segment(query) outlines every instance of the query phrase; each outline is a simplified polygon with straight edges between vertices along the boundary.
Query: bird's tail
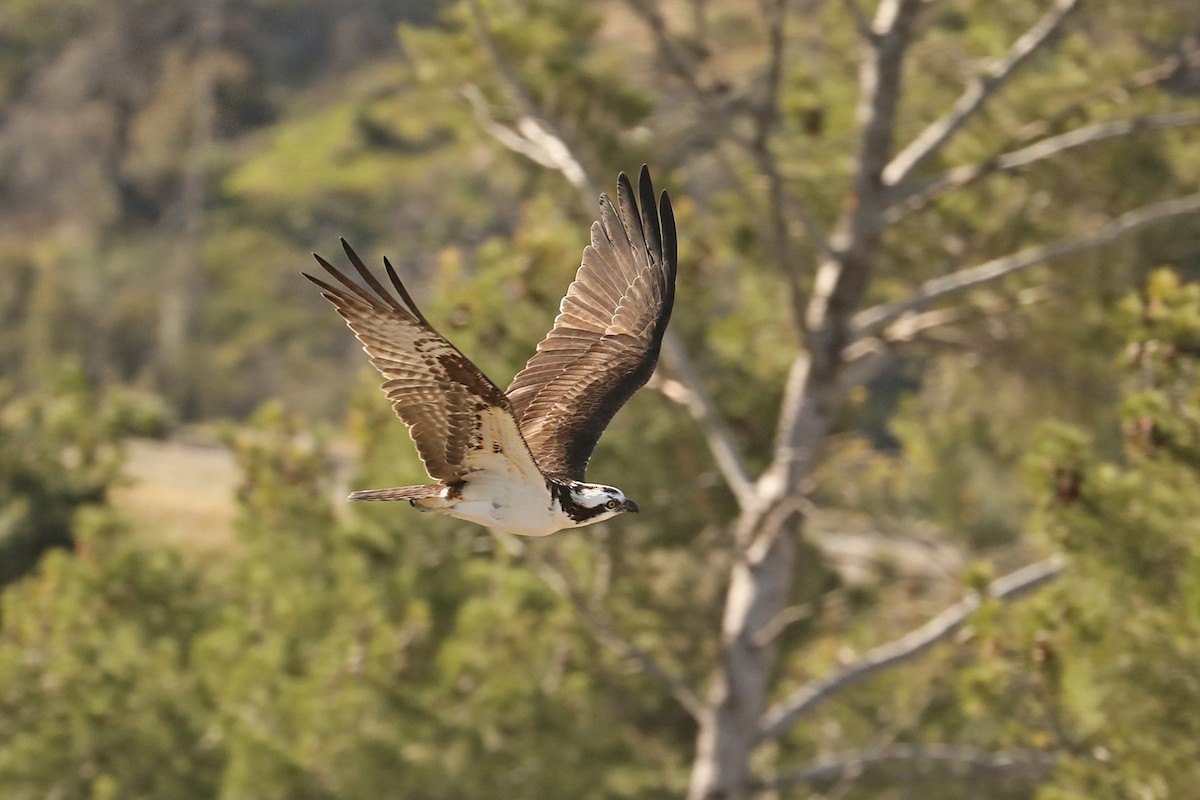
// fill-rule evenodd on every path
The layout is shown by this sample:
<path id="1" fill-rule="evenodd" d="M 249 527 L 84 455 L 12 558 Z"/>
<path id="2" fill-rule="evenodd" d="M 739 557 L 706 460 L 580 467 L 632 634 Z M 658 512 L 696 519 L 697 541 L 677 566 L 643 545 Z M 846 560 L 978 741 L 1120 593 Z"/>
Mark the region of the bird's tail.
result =
<path id="1" fill-rule="evenodd" d="M 349 501 L 391 501 L 414 500 L 440 496 L 445 487 L 438 484 L 430 484 L 369 490 L 355 491 L 348 496 Z"/>

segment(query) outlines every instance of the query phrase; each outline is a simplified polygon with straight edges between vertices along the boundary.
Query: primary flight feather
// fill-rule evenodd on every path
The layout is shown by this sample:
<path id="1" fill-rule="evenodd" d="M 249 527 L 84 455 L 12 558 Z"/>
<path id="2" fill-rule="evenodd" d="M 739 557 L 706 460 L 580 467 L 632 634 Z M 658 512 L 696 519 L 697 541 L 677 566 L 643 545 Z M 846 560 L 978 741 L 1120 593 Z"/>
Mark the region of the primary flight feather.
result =
<path id="1" fill-rule="evenodd" d="M 666 191 L 657 202 L 647 167 L 642 167 L 637 195 L 624 173 L 618 176 L 617 202 L 601 194 L 599 221 L 595 222 L 577 274 L 561 303 L 553 327 L 506 391 L 502 391 L 430 325 L 412 300 L 392 265 L 384 259 L 390 290 L 367 267 L 343 239 L 347 257 L 365 287 L 317 255 L 316 259 L 334 283 L 305 274 L 342 315 L 385 380 L 381 386 L 410 433 L 433 484 L 353 492 L 351 500 L 408 500 L 419 510 L 441 513 L 519 535 L 539 536 L 594 523 L 638 508 L 618 488 L 584 482 L 586 468 L 600 436 L 620 407 L 648 380 L 654 370 L 673 305 L 677 264 L 677 241 L 673 213 Z"/>

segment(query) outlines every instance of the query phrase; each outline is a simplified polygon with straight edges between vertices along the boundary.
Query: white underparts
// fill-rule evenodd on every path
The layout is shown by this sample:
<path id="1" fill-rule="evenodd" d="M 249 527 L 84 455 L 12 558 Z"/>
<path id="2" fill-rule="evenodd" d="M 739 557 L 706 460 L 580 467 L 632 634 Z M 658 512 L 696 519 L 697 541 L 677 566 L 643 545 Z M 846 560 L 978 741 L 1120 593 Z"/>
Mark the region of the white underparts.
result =
<path id="1" fill-rule="evenodd" d="M 539 537 L 548 535 L 562 529 L 575 526 L 575 522 L 565 515 L 543 481 L 535 486 L 525 482 L 500 480 L 488 474 L 478 479 L 469 479 L 461 489 L 461 496 L 451 500 L 447 489 L 441 496 L 413 501 L 420 510 L 433 511 L 517 535 Z"/>

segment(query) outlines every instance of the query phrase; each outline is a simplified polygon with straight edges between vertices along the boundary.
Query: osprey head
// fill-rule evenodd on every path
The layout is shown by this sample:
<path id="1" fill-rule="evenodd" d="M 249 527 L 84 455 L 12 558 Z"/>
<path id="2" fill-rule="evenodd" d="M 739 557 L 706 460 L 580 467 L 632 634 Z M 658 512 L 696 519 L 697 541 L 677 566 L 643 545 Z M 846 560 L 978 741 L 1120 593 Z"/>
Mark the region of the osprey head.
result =
<path id="1" fill-rule="evenodd" d="M 571 482 L 564 485 L 566 490 L 560 497 L 560 503 L 564 513 L 568 516 L 579 526 L 591 524 L 625 513 L 639 511 L 636 503 L 626 498 L 622 491 L 616 487 L 578 482 Z"/>

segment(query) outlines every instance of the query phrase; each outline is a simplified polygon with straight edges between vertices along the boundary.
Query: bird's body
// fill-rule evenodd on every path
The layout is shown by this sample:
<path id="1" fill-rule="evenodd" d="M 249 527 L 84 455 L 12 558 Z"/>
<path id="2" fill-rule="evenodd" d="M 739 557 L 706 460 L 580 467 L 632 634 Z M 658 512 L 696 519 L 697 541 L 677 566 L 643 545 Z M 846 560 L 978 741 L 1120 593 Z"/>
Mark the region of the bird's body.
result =
<path id="1" fill-rule="evenodd" d="M 518 535 L 542 537 L 563 529 L 588 525 L 638 508 L 618 488 L 582 481 L 596 441 L 618 409 L 652 374 L 673 304 L 677 255 L 673 213 L 665 192 L 661 197 L 661 217 L 645 166 L 639 181 L 641 212 L 625 174 L 618 178 L 618 204 L 601 195 L 601 220 L 593 225 L 591 242 L 549 334 L 506 392 L 502 391 L 425 320 L 386 258 L 384 264 L 395 294 L 384 287 L 343 240 L 347 256 L 369 289 L 352 281 L 318 255 L 317 260 L 341 288 L 310 276 L 346 320 L 385 381 L 382 388 L 407 426 L 434 484 L 353 492 L 350 500 L 407 500 L 419 510 L 440 513 Z"/>

